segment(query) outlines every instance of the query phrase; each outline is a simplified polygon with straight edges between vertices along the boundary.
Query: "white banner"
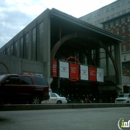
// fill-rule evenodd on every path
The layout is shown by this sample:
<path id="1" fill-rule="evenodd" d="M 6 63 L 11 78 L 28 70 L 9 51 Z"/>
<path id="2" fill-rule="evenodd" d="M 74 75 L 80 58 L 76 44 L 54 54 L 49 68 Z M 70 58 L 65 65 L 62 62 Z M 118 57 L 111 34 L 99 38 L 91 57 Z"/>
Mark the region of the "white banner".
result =
<path id="1" fill-rule="evenodd" d="M 80 65 L 80 74 L 81 80 L 88 80 L 88 66 Z"/>
<path id="2" fill-rule="evenodd" d="M 104 70 L 100 68 L 97 68 L 97 81 L 102 82 L 104 82 Z"/>
<path id="3" fill-rule="evenodd" d="M 59 77 L 62 78 L 69 78 L 69 63 L 65 62 L 59 61 Z"/>

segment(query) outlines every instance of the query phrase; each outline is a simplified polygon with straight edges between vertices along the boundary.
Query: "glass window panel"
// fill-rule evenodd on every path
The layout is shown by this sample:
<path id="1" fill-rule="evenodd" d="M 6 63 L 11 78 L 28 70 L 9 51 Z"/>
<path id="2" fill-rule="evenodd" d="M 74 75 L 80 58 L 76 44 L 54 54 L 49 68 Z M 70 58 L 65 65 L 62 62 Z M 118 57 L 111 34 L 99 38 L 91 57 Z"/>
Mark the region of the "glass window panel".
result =
<path id="1" fill-rule="evenodd" d="M 100 68 L 103 68 L 104 70 L 104 74 L 106 77 L 106 53 L 104 49 L 102 48 L 100 48 L 100 52 L 99 57 L 100 58 L 99 63 Z"/>
<path id="2" fill-rule="evenodd" d="M 125 14 L 126 12 L 126 10 L 124 10 L 123 9 L 122 14 Z"/>
<path id="3" fill-rule="evenodd" d="M 128 3 L 130 3 L 130 0 L 128 0 Z"/>
<path id="4" fill-rule="evenodd" d="M 122 18 L 121 21 L 122 24 L 125 23 L 125 18 Z"/>
<path id="5" fill-rule="evenodd" d="M 126 50 L 126 45 L 124 45 L 123 48 L 123 52 L 127 51 Z"/>
<path id="6" fill-rule="evenodd" d="M 112 5 L 111 10 L 114 10 L 114 6 L 113 7 Z"/>
<path id="7" fill-rule="evenodd" d="M 119 25 L 119 20 L 116 20 L 116 25 Z"/>
<path id="8" fill-rule="evenodd" d="M 56 94 L 52 93 L 51 92 L 51 97 L 57 97 Z"/>
<path id="9" fill-rule="evenodd" d="M 119 34 L 119 29 L 116 29 L 116 34 Z"/>
<path id="10" fill-rule="evenodd" d="M 22 84 L 28 85 L 32 85 L 33 83 L 32 84 L 32 79 L 30 77 L 26 76 L 22 76 L 21 78 L 22 80 Z"/>
<path id="11" fill-rule="evenodd" d="M 127 18 L 128 21 L 130 21 L 130 14 Z"/>
<path id="12" fill-rule="evenodd" d="M 100 66 L 98 66 L 104 70 L 104 76 L 106 76 L 106 58 L 102 58 L 101 60 L 100 58 Z"/>
<path id="13" fill-rule="evenodd" d="M 23 36 L 20 40 L 20 54 L 21 58 L 24 58 L 24 49 L 23 40 Z"/>
<path id="14" fill-rule="evenodd" d="M 44 51 L 43 46 L 43 32 L 44 34 L 43 30 L 44 30 L 43 24 L 44 26 L 43 22 L 41 22 L 38 27 L 38 36 L 37 41 L 38 39 L 37 46 L 37 50 L 38 54 L 37 52 L 38 56 L 37 54 L 37 60 L 40 61 L 43 59 L 43 49 Z"/>
<path id="15" fill-rule="evenodd" d="M 110 24 L 110 27 L 113 27 L 114 25 L 114 23 L 112 21 Z"/>
<path id="16" fill-rule="evenodd" d="M 114 66 L 111 59 L 109 57 L 108 59 L 108 67 L 109 65 L 108 69 L 109 75 L 115 75 L 115 71 Z"/>
<path id="17" fill-rule="evenodd" d="M 11 76 L 9 77 L 5 80 L 5 84 L 20 84 L 19 81 L 19 80 L 18 76 Z"/>
<path id="18" fill-rule="evenodd" d="M 36 60 L 36 48 L 37 50 L 36 43 L 36 28 L 33 28 L 32 33 L 32 60 Z"/>
<path id="19" fill-rule="evenodd" d="M 109 12 L 109 8 L 108 9 L 107 7 L 106 12 Z"/>
<path id="20" fill-rule="evenodd" d="M 125 33 L 125 27 L 122 27 L 122 33 Z"/>
<path id="21" fill-rule="evenodd" d="M 129 24 L 128 29 L 130 32 L 130 26 Z"/>
<path id="22" fill-rule="evenodd" d="M 18 46 L 18 42 L 16 41 L 14 44 L 14 54 L 16 57 L 18 52 L 17 51 Z"/>
<path id="23" fill-rule="evenodd" d="M 10 55 L 13 55 L 14 54 L 13 43 L 10 48 Z"/>
<path id="24" fill-rule="evenodd" d="M 107 57 L 106 56 L 106 53 L 104 49 L 102 48 L 100 48 L 100 56 L 98 57 L 103 58 Z"/>
<path id="25" fill-rule="evenodd" d="M 20 53 L 18 42 L 17 40 L 16 45 L 16 56 L 20 57 L 19 56 L 19 51 Z"/>
<path id="26" fill-rule="evenodd" d="M 31 58 L 29 56 L 29 51 L 30 53 L 29 48 L 29 34 L 28 32 L 25 36 L 25 58 L 27 59 Z"/>
<path id="27" fill-rule="evenodd" d="M 108 29 L 108 24 L 106 24 L 105 27 L 105 29 Z"/>
<path id="28" fill-rule="evenodd" d="M 122 3 L 121 1 L 121 6 L 124 6 L 125 5 L 125 1 L 123 1 Z"/>
<path id="29" fill-rule="evenodd" d="M 129 36 L 129 42 L 130 40 L 130 34 Z"/>
<path id="30" fill-rule="evenodd" d="M 35 81 L 37 85 L 48 85 L 48 83 L 45 78 L 41 77 L 34 77 Z"/>
<path id="31" fill-rule="evenodd" d="M 8 47 L 7 50 L 7 55 L 10 55 L 10 47 Z"/>

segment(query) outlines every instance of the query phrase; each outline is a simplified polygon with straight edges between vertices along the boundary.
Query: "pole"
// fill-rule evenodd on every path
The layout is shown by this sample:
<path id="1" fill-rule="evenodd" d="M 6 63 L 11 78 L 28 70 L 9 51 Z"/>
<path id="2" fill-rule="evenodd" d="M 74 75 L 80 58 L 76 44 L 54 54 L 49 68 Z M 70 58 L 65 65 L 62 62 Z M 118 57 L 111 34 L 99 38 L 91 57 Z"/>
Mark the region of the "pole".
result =
<path id="1" fill-rule="evenodd" d="M 58 78 L 58 93 L 60 96 L 60 78 Z"/>

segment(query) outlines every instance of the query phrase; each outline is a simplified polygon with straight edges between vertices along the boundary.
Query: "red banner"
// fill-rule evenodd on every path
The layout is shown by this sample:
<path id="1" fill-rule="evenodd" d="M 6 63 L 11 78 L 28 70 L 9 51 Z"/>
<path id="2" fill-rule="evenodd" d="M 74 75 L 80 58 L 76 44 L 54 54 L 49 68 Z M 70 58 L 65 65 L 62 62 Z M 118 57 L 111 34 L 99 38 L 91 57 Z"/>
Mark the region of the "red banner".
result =
<path id="1" fill-rule="evenodd" d="M 68 64 L 70 65 L 70 79 L 74 80 L 72 79 L 76 80 L 74 79 L 78 80 L 79 78 L 79 64 L 72 63 Z"/>
<path id="2" fill-rule="evenodd" d="M 96 67 L 94 67 L 90 66 L 89 69 L 89 80 L 92 81 L 97 81 L 97 71 Z"/>
<path id="3" fill-rule="evenodd" d="M 53 60 L 53 66 L 52 75 L 53 77 L 57 77 L 57 60 Z"/>

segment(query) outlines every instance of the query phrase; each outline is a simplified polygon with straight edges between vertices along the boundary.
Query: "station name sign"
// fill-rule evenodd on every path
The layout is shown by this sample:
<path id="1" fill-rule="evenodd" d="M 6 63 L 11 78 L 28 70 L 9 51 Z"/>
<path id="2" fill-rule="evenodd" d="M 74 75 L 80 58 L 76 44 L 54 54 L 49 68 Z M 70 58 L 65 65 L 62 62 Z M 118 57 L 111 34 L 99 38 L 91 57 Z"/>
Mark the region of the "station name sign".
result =
<path id="1" fill-rule="evenodd" d="M 53 64 L 52 76 L 55 77 L 63 78 L 67 78 L 74 81 L 81 80 L 86 80 L 93 81 L 104 82 L 104 72 L 102 68 L 98 68 L 94 66 L 89 66 L 81 65 L 77 63 L 68 62 L 60 61 L 57 63 L 56 59 L 55 61 L 54 59 Z"/>

